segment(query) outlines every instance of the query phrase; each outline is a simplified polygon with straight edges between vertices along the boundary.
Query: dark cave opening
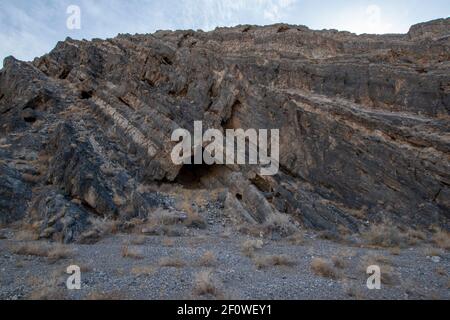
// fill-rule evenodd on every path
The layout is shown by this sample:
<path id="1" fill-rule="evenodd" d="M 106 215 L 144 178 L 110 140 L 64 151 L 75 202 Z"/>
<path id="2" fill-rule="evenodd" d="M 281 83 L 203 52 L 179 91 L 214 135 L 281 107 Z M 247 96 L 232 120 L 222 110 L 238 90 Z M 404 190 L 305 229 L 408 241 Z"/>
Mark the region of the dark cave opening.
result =
<path id="1" fill-rule="evenodd" d="M 190 189 L 198 189 L 204 187 L 201 179 L 210 175 L 215 166 L 214 165 L 210 165 L 204 164 L 187 164 L 183 165 L 176 178 L 175 182 L 180 184 L 184 187 Z"/>
<path id="2" fill-rule="evenodd" d="M 91 91 L 86 91 L 82 90 L 80 94 L 80 98 L 86 100 L 92 98 L 93 94 L 93 91 L 89 90 Z"/>
<path id="3" fill-rule="evenodd" d="M 37 118 L 33 115 L 27 115 L 23 117 L 24 121 L 28 123 L 33 123 L 37 121 Z"/>
<path id="4" fill-rule="evenodd" d="M 211 174 L 216 166 L 214 165 L 209 165 L 202 162 L 202 164 L 194 164 L 194 154 L 191 158 L 190 164 L 184 164 L 176 177 L 175 182 L 181 184 L 183 187 L 191 189 L 198 189 L 204 187 L 202 183 L 202 178 L 206 177 Z"/>

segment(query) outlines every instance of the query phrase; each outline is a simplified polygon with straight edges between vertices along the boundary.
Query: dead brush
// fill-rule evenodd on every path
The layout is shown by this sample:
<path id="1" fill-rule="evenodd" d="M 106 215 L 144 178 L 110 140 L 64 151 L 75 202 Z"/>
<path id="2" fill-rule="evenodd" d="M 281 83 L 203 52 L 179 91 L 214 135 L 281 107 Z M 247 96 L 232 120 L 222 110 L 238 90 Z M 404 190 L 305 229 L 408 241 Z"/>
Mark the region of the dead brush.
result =
<path id="1" fill-rule="evenodd" d="M 36 224 L 27 224 L 23 226 L 22 225 L 21 229 L 16 231 L 14 235 L 14 239 L 16 240 L 23 241 L 35 241 L 39 239 L 39 226 Z"/>
<path id="2" fill-rule="evenodd" d="M 155 272 L 155 268 L 151 266 L 135 266 L 131 268 L 131 273 L 138 276 L 144 275 L 147 276 L 152 274 Z"/>
<path id="3" fill-rule="evenodd" d="M 186 266 L 186 264 L 181 258 L 175 257 L 164 257 L 160 259 L 159 263 L 158 263 L 160 267 L 166 267 L 181 268 L 185 266 Z"/>
<path id="4" fill-rule="evenodd" d="M 148 221 L 150 225 L 167 226 L 168 226 L 174 225 L 179 223 L 183 220 L 182 219 L 179 214 L 176 213 L 171 211 L 162 209 L 157 209 L 152 215 L 149 219 Z"/>
<path id="5" fill-rule="evenodd" d="M 28 285 L 32 287 L 32 291 L 28 294 L 27 299 L 32 300 L 63 300 L 67 298 L 67 290 L 64 285 L 66 279 L 65 275 L 59 271 L 55 271 L 43 277 L 39 277 L 33 276 L 28 279 Z"/>
<path id="6" fill-rule="evenodd" d="M 262 255 L 258 256 L 254 256 L 253 261 L 258 269 L 262 269 L 275 266 L 283 266 L 290 267 L 294 265 L 295 265 L 295 263 L 289 256 L 285 255 Z"/>
<path id="7" fill-rule="evenodd" d="M 348 280 L 344 280 L 343 283 L 343 287 L 346 294 L 351 298 L 357 300 L 361 300 L 365 299 L 364 292 L 362 289 L 355 284 L 352 283 Z"/>
<path id="8" fill-rule="evenodd" d="M 211 251 L 207 251 L 200 257 L 199 261 L 199 265 L 205 267 L 212 267 L 216 265 L 217 263 L 216 257 L 214 253 Z"/>
<path id="9" fill-rule="evenodd" d="M 432 238 L 432 242 L 438 247 L 442 249 L 449 250 L 450 248 L 450 233 L 447 231 L 440 229 L 435 229 Z"/>
<path id="10" fill-rule="evenodd" d="M 175 244 L 175 240 L 171 238 L 165 237 L 162 241 L 162 245 L 166 247 L 173 247 Z"/>
<path id="11" fill-rule="evenodd" d="M 277 234 L 282 237 L 285 238 L 290 236 L 299 231 L 290 220 L 286 214 L 274 213 L 268 217 L 266 221 L 262 224 L 246 224 L 242 226 L 237 230 L 242 233 L 254 237 L 261 237 L 270 238 L 274 235 Z"/>
<path id="12" fill-rule="evenodd" d="M 53 263 L 62 259 L 66 259 L 72 257 L 73 255 L 73 251 L 69 248 L 65 246 L 61 245 L 57 245 L 52 247 L 48 253 L 47 258 L 48 256 L 49 261 Z"/>
<path id="13" fill-rule="evenodd" d="M 423 242 L 427 240 L 427 236 L 423 231 L 412 229 L 408 229 L 405 231 L 405 235 L 407 239 L 409 245 L 415 245 L 421 242 Z"/>
<path id="14" fill-rule="evenodd" d="M 144 258 L 141 251 L 135 248 L 133 248 L 128 245 L 124 245 L 121 250 L 121 253 L 122 257 L 126 258 L 137 259 L 142 259 Z"/>
<path id="15" fill-rule="evenodd" d="M 101 238 L 112 234 L 115 234 L 120 231 L 122 225 L 120 221 L 107 219 L 107 218 L 102 219 L 98 218 L 92 218 L 92 216 L 89 220 L 92 226 L 91 227 L 92 232 L 96 235 L 97 238 Z"/>
<path id="16" fill-rule="evenodd" d="M 262 227 L 264 235 L 271 235 L 274 233 L 279 233 L 282 237 L 286 237 L 291 235 L 298 231 L 292 223 L 287 215 L 278 213 L 270 215 Z"/>
<path id="17" fill-rule="evenodd" d="M 242 243 L 241 248 L 242 253 L 247 257 L 252 257 L 255 252 L 256 251 L 262 249 L 264 243 L 262 240 L 258 239 L 248 239 Z"/>
<path id="18" fill-rule="evenodd" d="M 221 296 L 220 290 L 218 289 L 212 276 L 212 271 L 210 270 L 203 270 L 196 274 L 194 282 L 194 294 L 198 295 L 199 296 L 212 296 L 217 298 Z"/>
<path id="19" fill-rule="evenodd" d="M 86 295 L 85 300 L 91 300 L 108 301 L 127 300 L 126 296 L 123 292 L 119 291 L 109 291 L 95 290 Z"/>
<path id="20" fill-rule="evenodd" d="M 205 229 L 206 227 L 206 223 L 204 218 L 193 208 L 192 203 L 191 205 L 192 200 L 188 198 L 188 199 L 181 202 L 180 207 L 182 211 L 186 213 L 187 217 L 185 221 L 183 221 L 183 224 L 188 227 L 192 228 Z"/>
<path id="21" fill-rule="evenodd" d="M 337 269 L 336 269 L 332 263 L 322 258 L 314 258 L 311 262 L 310 268 L 313 273 L 322 277 L 334 279 L 336 279 L 340 278 L 340 274 Z"/>
<path id="22" fill-rule="evenodd" d="M 196 224 L 193 222 L 196 218 L 199 221 L 198 226 L 202 224 L 201 220 L 204 224 L 204 222 L 200 216 L 197 217 L 194 212 L 191 214 L 183 212 L 164 210 L 166 209 L 158 209 L 149 217 L 146 223 L 142 225 L 141 232 L 147 234 L 153 234 L 171 236 L 179 236 L 184 233 L 183 226 L 193 226 Z"/>
<path id="23" fill-rule="evenodd" d="M 372 225 L 367 231 L 361 234 L 362 238 L 366 240 L 367 244 L 375 247 L 390 248 L 398 247 L 399 248 L 403 248 L 408 246 L 415 245 L 422 241 L 426 241 L 426 234 L 420 231 L 412 229 L 400 229 L 391 222 L 387 221 L 382 222 L 384 223 Z"/>
<path id="24" fill-rule="evenodd" d="M 11 250 L 14 253 L 20 255 L 27 255 L 32 256 L 47 257 L 49 253 L 50 249 L 48 245 L 46 244 L 35 242 L 26 242 L 28 243 L 23 243 L 12 247 Z"/>
<path id="25" fill-rule="evenodd" d="M 346 268 L 347 264 L 347 263 L 343 257 L 341 256 L 333 256 L 331 259 L 333 263 L 333 265 L 337 268 L 342 269 Z"/>
<path id="26" fill-rule="evenodd" d="M 296 232 L 287 238 L 287 241 L 292 244 L 295 245 L 301 245 L 305 243 L 305 236 L 304 232 L 300 231 L 296 231 Z"/>
<path id="27" fill-rule="evenodd" d="M 71 257 L 73 254 L 72 250 L 66 246 L 59 244 L 54 245 L 44 244 L 46 243 L 26 242 L 28 243 L 23 243 L 12 247 L 11 250 L 14 253 L 20 255 L 24 255 L 44 257 L 48 258 L 49 262 L 53 263 L 57 261 Z"/>
<path id="28" fill-rule="evenodd" d="M 28 298 L 30 300 L 40 300 L 38 301 L 47 300 L 64 300 L 66 297 L 66 292 L 63 288 L 55 287 L 42 287 L 44 288 L 39 288 L 29 293 Z"/>

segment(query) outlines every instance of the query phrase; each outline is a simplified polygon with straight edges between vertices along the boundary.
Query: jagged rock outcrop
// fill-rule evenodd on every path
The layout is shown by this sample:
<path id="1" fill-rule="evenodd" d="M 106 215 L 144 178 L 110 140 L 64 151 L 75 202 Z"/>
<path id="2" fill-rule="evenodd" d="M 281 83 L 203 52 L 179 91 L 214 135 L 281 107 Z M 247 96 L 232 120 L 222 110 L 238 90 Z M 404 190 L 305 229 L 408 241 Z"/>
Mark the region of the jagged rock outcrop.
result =
<path id="1" fill-rule="evenodd" d="M 123 220 L 146 217 L 160 207 L 169 207 L 175 195 L 170 193 L 170 185 L 181 184 L 185 188 L 226 189 L 226 196 L 222 197 L 225 212 L 238 215 L 248 223 L 264 223 L 272 214 L 280 212 L 308 228 L 336 231 L 340 225 L 357 232 L 368 223 L 387 218 L 397 223 L 420 226 L 435 224 L 448 228 L 450 213 L 450 19 L 443 19 L 413 26 L 407 35 L 357 35 L 332 30 L 314 31 L 302 26 L 274 25 L 265 27 L 247 26 L 219 28 L 212 32 L 190 31 L 162 31 L 147 35 L 123 35 L 107 40 L 78 41 L 70 39 L 59 43 L 52 52 L 29 63 L 6 58 L 0 74 L 0 173 L 0 218 L 2 222 L 12 222 L 28 216 L 42 221 L 45 230 L 52 214 L 67 218 L 56 230 L 65 241 L 73 241 L 86 227 L 74 221 L 93 215 Z M 174 129 L 183 128 L 192 131 L 195 120 L 202 120 L 205 128 L 280 129 L 280 173 L 272 177 L 260 176 L 258 168 L 250 165 L 185 167 L 173 164 L 169 155 L 175 143 L 169 140 Z"/>

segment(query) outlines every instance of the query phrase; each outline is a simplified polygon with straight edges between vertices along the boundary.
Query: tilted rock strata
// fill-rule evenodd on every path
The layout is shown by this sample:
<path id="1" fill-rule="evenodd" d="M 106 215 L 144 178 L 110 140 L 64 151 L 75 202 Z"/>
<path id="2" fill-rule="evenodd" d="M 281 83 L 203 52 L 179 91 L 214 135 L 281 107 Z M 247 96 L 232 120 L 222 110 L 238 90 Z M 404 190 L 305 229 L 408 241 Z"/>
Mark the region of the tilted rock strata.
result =
<path id="1" fill-rule="evenodd" d="M 262 223 L 278 211 L 307 227 L 334 231 L 341 225 L 354 231 L 361 230 L 366 223 L 388 219 L 410 225 L 436 224 L 448 227 L 450 200 L 450 19 L 443 19 L 411 27 L 407 35 L 356 35 L 346 32 L 310 30 L 302 26 L 276 25 L 264 27 L 246 26 L 219 28 L 212 32 L 176 31 L 160 31 L 150 35 L 122 35 L 108 40 L 77 41 L 70 39 L 59 43 L 52 52 L 27 64 L 8 57 L 0 74 L 0 147 L 2 180 L 0 184 L 0 218 L 3 223 L 23 219 L 28 208 L 28 217 L 42 217 L 42 231 L 49 229 L 48 213 L 70 217 L 69 221 L 95 216 L 127 220 L 136 217 L 145 218 L 156 209 L 171 202 L 171 195 L 157 192 L 159 184 L 182 184 L 185 173 L 193 170 L 197 180 L 195 188 L 226 190 L 227 196 L 222 197 L 226 211 L 238 215 L 246 222 Z M 272 177 L 262 177 L 255 166 L 214 166 L 198 169 L 174 165 L 169 157 L 175 142 L 170 141 L 172 131 L 181 127 L 192 131 L 195 120 L 202 120 L 206 128 L 280 129 L 280 173 Z M 66 241 L 75 241 L 84 228 L 76 224 L 75 233 L 62 224 L 56 229 Z M 51 203 L 43 204 L 51 193 Z"/>

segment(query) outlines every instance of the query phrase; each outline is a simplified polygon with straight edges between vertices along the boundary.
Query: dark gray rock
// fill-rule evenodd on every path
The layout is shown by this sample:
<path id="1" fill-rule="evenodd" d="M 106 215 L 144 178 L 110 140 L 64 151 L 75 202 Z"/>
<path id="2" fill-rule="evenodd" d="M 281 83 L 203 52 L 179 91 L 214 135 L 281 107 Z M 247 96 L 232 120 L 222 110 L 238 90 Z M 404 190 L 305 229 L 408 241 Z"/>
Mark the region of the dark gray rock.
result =
<path id="1" fill-rule="evenodd" d="M 13 170 L 3 164 L 0 200 L 4 222 L 23 218 L 30 198 L 39 203 L 40 216 L 62 215 L 64 201 L 76 200 L 77 206 L 69 205 L 69 216 L 84 220 L 86 214 L 120 220 L 145 219 L 157 209 L 179 205 L 171 202 L 172 197 L 182 198 L 178 188 L 214 190 L 223 195 L 224 214 L 238 213 L 245 222 L 264 223 L 275 213 L 282 212 L 306 227 L 337 233 L 340 225 L 352 231 L 360 230 L 367 224 L 388 218 L 396 223 L 421 226 L 438 225 L 448 228 L 450 183 L 450 127 L 449 120 L 450 92 L 449 19 L 441 19 L 412 27 L 406 35 L 358 35 L 332 30 L 314 31 L 302 26 L 283 25 L 219 28 L 210 32 L 166 31 L 148 35 L 123 35 L 107 40 L 81 41 L 67 39 L 48 54 L 29 63 L 7 58 L 0 74 L 0 130 L 3 139 L 0 156 Z M 258 168 L 247 166 L 182 167 L 173 164 L 170 157 L 174 143 L 169 140 L 174 129 L 183 128 L 193 131 L 194 120 L 202 120 L 205 127 L 223 130 L 230 128 L 280 129 L 280 173 L 273 177 L 259 177 Z M 85 225 L 59 223 L 62 239 L 75 239 Z M 28 184 L 38 189 L 47 185 L 59 195 L 56 202 L 46 201 L 52 193 L 32 192 Z M 35 176 L 42 172 L 43 178 L 24 183 L 22 172 Z"/>
<path id="2" fill-rule="evenodd" d="M 16 170 L 7 166 L 3 163 L 0 163 L 0 223 L 4 224 L 20 220 L 24 217 L 28 206 L 28 201 L 31 201 L 32 194 L 30 186 L 22 180 L 21 174 Z"/>

